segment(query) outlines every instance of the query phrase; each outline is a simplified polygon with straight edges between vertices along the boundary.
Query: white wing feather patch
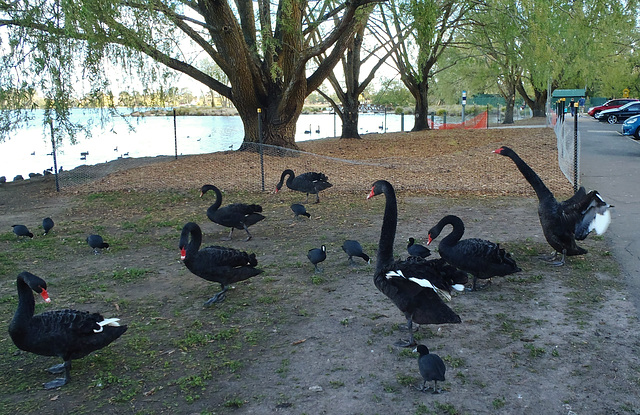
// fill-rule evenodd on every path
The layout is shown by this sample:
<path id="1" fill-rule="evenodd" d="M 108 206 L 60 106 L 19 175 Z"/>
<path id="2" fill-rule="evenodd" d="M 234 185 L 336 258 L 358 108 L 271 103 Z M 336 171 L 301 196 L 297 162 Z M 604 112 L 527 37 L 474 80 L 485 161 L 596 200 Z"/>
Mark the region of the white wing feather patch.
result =
<path id="1" fill-rule="evenodd" d="M 113 326 L 119 326 L 121 325 L 117 322 L 121 319 L 117 318 L 107 318 L 109 319 L 105 319 L 102 321 L 96 323 L 101 327 L 98 329 L 96 329 L 92 330 L 96 333 L 99 333 L 103 331 L 103 327 L 106 325 Z"/>
<path id="2" fill-rule="evenodd" d="M 447 301 L 451 301 L 451 295 L 447 291 L 440 289 L 432 284 L 429 280 L 412 277 L 406 278 L 400 269 L 399 270 L 391 271 L 387 272 L 386 277 L 388 279 L 395 277 L 400 277 L 406 279 L 415 283 L 425 288 L 430 288 L 434 290 L 443 300 Z"/>
<path id="3" fill-rule="evenodd" d="M 605 212 L 596 214 L 594 219 L 589 227 L 589 231 L 595 230 L 596 234 L 600 235 L 604 233 L 608 228 L 608 227 L 611 222 L 611 214 L 609 209 L 603 211 Z"/>

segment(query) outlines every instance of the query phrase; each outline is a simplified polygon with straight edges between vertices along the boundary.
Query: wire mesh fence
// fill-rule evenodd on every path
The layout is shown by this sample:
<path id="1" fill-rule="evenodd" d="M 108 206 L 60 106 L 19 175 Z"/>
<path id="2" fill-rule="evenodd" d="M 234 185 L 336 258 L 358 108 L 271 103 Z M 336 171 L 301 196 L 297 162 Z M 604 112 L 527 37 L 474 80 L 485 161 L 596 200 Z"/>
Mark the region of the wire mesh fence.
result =
<path id="1" fill-rule="evenodd" d="M 399 190 L 417 190 L 429 193 L 470 193 L 488 195 L 533 195 L 531 188 L 510 160 L 491 153 L 499 146 L 508 145 L 517 151 L 532 167 L 555 193 L 570 193 L 571 187 L 559 169 L 555 135 L 551 128 L 523 128 L 521 129 L 443 130 L 412 133 L 378 134 L 367 135 L 361 140 L 328 139 L 308 142 L 301 145 L 305 151 L 245 142 L 242 151 L 230 151 L 188 156 L 129 159 L 88 167 L 77 172 L 66 172 L 60 176 L 62 189 L 83 192 L 121 190 L 196 189 L 207 183 L 229 190 L 254 192 L 273 191 L 284 169 L 292 169 L 296 175 L 311 171 L 326 173 L 333 187 L 323 193 L 344 192 L 361 192 L 378 179 L 387 179 Z"/>

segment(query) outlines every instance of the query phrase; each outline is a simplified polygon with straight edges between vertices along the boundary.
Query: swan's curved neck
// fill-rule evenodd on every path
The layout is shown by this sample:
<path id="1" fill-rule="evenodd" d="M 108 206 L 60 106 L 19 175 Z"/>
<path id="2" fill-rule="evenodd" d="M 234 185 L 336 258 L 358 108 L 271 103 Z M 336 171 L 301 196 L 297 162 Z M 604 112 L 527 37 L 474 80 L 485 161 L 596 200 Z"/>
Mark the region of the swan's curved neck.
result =
<path id="1" fill-rule="evenodd" d="M 393 261 L 393 248 L 397 225 L 397 202 L 394 189 L 390 186 L 384 185 L 383 189 L 382 189 L 386 199 L 383 220 L 378 248 L 377 269 L 380 270 Z"/>
<path id="2" fill-rule="evenodd" d="M 509 156 L 523 175 L 533 188 L 536 193 L 538 198 L 541 199 L 545 197 L 553 196 L 552 192 L 548 189 L 542 180 L 529 165 L 525 162 L 514 152 Z"/>
<path id="3" fill-rule="evenodd" d="M 196 254 L 198 251 L 202 242 L 202 233 L 199 227 L 194 224 L 190 224 L 183 229 L 181 237 L 181 241 L 180 245 L 185 247 L 186 253 L 186 258 L 189 258 Z"/>
<path id="4" fill-rule="evenodd" d="M 288 169 L 282 172 L 280 183 L 281 186 L 285 179 L 285 177 L 287 177 L 286 184 L 289 188 L 292 182 L 295 177 L 295 175 L 293 171 L 289 169 Z"/>
<path id="5" fill-rule="evenodd" d="M 35 309 L 35 303 L 34 296 L 32 290 L 26 282 L 19 276 L 17 280 L 17 288 L 19 300 L 18 307 L 15 314 L 13 319 L 14 321 L 22 319 L 28 320 L 34 315 Z"/>
<path id="6" fill-rule="evenodd" d="M 215 212 L 220 206 L 222 202 L 222 196 L 221 192 L 217 187 L 213 187 L 212 189 L 216 195 L 216 199 L 214 203 L 209 207 L 208 211 Z"/>
<path id="7" fill-rule="evenodd" d="M 441 229 L 448 224 L 452 225 L 453 229 L 447 236 L 442 239 L 441 243 L 448 245 L 454 245 L 462 238 L 465 229 L 462 221 L 458 216 L 449 215 L 442 219 L 438 225 L 439 230 L 443 230 Z"/>

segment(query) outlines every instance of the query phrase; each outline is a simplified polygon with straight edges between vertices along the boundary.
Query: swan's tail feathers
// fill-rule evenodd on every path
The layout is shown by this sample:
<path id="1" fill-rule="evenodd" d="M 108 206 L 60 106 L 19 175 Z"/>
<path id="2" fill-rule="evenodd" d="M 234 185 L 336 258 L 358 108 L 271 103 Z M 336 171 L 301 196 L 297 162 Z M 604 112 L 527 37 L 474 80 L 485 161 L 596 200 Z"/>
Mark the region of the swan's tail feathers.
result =
<path id="1" fill-rule="evenodd" d="M 120 326 L 119 322 L 120 318 L 108 318 L 96 323 L 101 327 L 99 329 L 95 329 L 93 330 L 95 333 L 99 333 L 103 331 L 105 325 L 106 326 Z"/>
<path id="2" fill-rule="evenodd" d="M 388 279 L 395 277 L 403 278 L 412 282 L 422 287 L 426 288 L 430 288 L 434 290 L 444 301 L 451 301 L 451 294 L 445 290 L 440 289 L 431 283 L 428 279 L 411 277 L 408 278 L 403 274 L 401 270 L 396 270 L 387 272 L 386 277 Z"/>
<path id="3" fill-rule="evenodd" d="M 599 235 L 605 233 L 611 222 L 611 214 L 610 209 L 614 206 L 607 204 L 597 192 L 595 196 L 587 208 L 582 214 L 582 221 L 576 225 L 575 238 L 578 240 L 583 240 L 590 232 L 594 231 Z"/>

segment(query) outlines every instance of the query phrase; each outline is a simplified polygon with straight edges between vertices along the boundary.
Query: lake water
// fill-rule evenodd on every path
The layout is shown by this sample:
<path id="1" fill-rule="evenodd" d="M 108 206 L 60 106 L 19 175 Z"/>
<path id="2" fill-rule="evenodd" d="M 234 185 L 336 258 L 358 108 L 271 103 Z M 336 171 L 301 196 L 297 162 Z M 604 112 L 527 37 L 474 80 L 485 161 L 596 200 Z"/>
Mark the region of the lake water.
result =
<path id="1" fill-rule="evenodd" d="M 78 144 L 72 145 L 66 141 L 57 147 L 57 166 L 67 170 L 83 165 L 92 165 L 109 161 L 122 157 L 144 157 L 176 154 L 173 117 L 153 116 L 117 118 L 107 121 L 104 128 L 99 126 L 92 127 L 92 138 L 78 137 Z M 35 118 L 29 125 L 11 133 L 10 138 L 0 143 L 0 176 L 5 176 L 9 182 L 17 175 L 21 175 L 27 180 L 29 173 L 40 173 L 53 167 L 52 149 L 49 130 L 42 127 L 42 111 L 35 110 Z M 244 130 L 239 116 L 181 116 L 176 118 L 177 155 L 198 154 L 238 149 L 242 143 Z M 340 118 L 332 114 L 302 114 L 297 123 L 296 142 L 300 141 L 339 136 L 342 128 Z M 401 131 L 401 115 L 360 113 L 359 128 L 361 133 L 390 132 Z M 98 110 L 73 110 L 72 115 L 75 121 L 98 120 Z M 404 118 L 404 131 L 409 131 L 413 126 L 413 116 L 407 114 Z M 133 126 L 134 130 L 130 131 L 127 121 Z"/>

